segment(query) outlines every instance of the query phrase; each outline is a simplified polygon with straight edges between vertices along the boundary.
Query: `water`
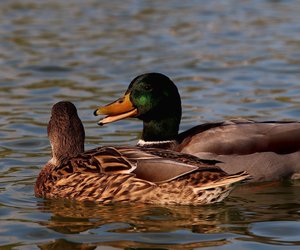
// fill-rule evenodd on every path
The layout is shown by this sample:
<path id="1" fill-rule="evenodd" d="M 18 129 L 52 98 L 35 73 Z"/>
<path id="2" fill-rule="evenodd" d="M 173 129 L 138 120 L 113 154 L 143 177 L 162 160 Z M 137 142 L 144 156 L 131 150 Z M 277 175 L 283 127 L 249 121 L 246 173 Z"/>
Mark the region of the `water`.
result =
<path id="1" fill-rule="evenodd" d="M 262 120 L 299 120 L 300 112 L 300 5 L 298 0 L 260 1 L 256 0 L 196 1 L 137 1 L 133 0 L 117 1 L 57 1 L 5 0 L 0 2 L 0 218 L 0 249 L 7 249 L 217 249 L 300 249 L 300 182 L 265 183 L 260 185 L 241 186 L 224 202 L 216 205 L 199 207 L 186 206 L 162 207 L 143 205 L 126 205 L 98 206 L 94 204 L 81 204 L 63 201 L 51 201 L 35 198 L 33 192 L 35 179 L 41 168 L 50 157 L 50 146 L 45 132 L 51 107 L 56 101 L 67 100 L 75 102 L 86 129 L 86 149 L 109 144 L 134 144 L 140 136 L 141 124 L 136 120 L 127 120 L 99 128 L 92 112 L 99 105 L 111 102 L 123 93 L 132 78 L 145 72 L 154 71 L 165 73 L 175 81 L 182 95 L 183 111 L 181 131 L 203 122 L 240 117 Z"/>

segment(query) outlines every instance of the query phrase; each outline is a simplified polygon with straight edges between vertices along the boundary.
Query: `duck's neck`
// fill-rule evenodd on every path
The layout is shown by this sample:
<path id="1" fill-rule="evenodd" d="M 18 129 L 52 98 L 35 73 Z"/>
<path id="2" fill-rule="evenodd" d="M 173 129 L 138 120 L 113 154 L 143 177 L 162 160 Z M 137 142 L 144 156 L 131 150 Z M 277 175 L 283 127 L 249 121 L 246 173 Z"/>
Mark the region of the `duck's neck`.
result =
<path id="1" fill-rule="evenodd" d="M 167 118 L 156 120 L 143 121 L 143 130 L 141 138 L 142 141 L 148 142 L 170 141 L 176 140 L 176 139 L 178 135 L 179 128 L 179 124 L 180 120 L 177 119 L 179 118 L 173 117 L 167 117 Z"/>
<path id="2" fill-rule="evenodd" d="M 74 137 L 68 138 L 64 138 L 62 135 L 60 143 L 55 145 L 54 147 L 53 143 L 51 143 L 52 151 L 52 157 L 49 163 L 55 166 L 57 166 L 61 165 L 64 161 L 72 158 L 83 152 L 84 152 L 84 136 L 83 139 L 81 135 L 73 138 Z"/>

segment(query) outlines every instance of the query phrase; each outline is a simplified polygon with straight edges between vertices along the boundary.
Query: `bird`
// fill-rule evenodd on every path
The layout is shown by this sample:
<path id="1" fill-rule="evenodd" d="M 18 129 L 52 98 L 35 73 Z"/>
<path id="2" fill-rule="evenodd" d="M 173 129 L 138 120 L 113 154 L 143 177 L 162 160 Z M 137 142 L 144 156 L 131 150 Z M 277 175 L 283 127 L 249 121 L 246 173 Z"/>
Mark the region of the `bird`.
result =
<path id="1" fill-rule="evenodd" d="M 218 166 L 228 173 L 233 173 L 246 170 L 252 177 L 251 182 L 278 181 L 285 179 L 298 179 L 300 175 L 300 123 L 295 121 L 288 122 L 274 121 L 257 121 L 245 119 L 235 119 L 204 123 L 191 128 L 179 134 L 179 129 L 182 113 L 181 100 L 178 89 L 172 80 L 164 74 L 154 72 L 140 75 L 132 80 L 124 96 L 109 104 L 99 107 L 94 111 L 94 115 L 107 115 L 97 123 L 103 125 L 123 119 L 133 117 L 143 121 L 143 128 L 140 140 L 136 144 L 141 147 L 152 147 L 169 149 L 178 152 L 187 153 L 201 158 L 219 160 Z"/>
<path id="2" fill-rule="evenodd" d="M 50 199 L 65 199 L 79 201 L 95 202 L 105 204 L 124 202 L 132 202 L 154 204 L 203 205 L 222 201 L 238 183 L 244 182 L 251 177 L 244 171 L 230 175 L 215 165 L 216 161 L 200 159 L 194 156 L 169 150 L 154 148 L 145 148 L 121 146 L 102 146 L 85 151 L 84 147 L 85 131 L 74 104 L 67 101 L 61 101 L 53 105 L 47 130 L 52 152 L 52 156 L 39 173 L 35 186 L 35 196 Z"/>

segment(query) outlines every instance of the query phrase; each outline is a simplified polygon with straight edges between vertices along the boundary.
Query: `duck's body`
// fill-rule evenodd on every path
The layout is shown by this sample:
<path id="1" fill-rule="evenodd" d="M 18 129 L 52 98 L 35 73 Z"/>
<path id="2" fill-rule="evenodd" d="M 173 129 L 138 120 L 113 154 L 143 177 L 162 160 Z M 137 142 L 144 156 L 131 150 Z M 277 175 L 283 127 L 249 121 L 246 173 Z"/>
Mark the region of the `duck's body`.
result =
<path id="1" fill-rule="evenodd" d="M 142 120 L 144 124 L 142 138 L 137 144 L 142 147 L 157 147 L 169 149 L 179 152 L 187 153 L 202 158 L 213 159 L 222 161 L 218 164 L 225 172 L 232 173 L 245 170 L 252 176 L 252 181 L 272 181 L 297 176 L 300 171 L 300 122 L 257 122 L 243 119 L 203 124 L 192 128 L 180 134 L 178 133 L 181 116 L 181 103 L 179 94 L 177 88 L 171 80 L 162 74 L 154 73 L 150 73 L 135 78 L 131 83 L 124 97 L 106 106 L 96 110 L 95 115 L 104 114 L 109 115 L 98 123 L 101 125 L 129 117 L 136 117 Z M 124 108 L 124 103 L 126 103 L 126 108 Z"/>
<path id="2" fill-rule="evenodd" d="M 91 201 L 103 203 L 122 202 L 139 202 L 157 204 L 191 204 L 195 205 L 208 204 L 221 201 L 227 196 L 235 184 L 249 177 L 245 172 L 229 175 L 215 165 L 216 161 L 202 160 L 190 155 L 155 148 L 121 147 L 101 147 L 83 152 L 83 145 L 78 145 L 84 142 L 84 138 L 76 141 L 77 147 L 69 143 L 74 141 L 74 137 L 84 137 L 83 127 L 77 114 L 75 106 L 68 102 L 59 102 L 52 107 L 52 115 L 48 127 L 48 132 L 52 148 L 52 158 L 46 165 L 38 176 L 35 187 L 36 196 L 48 198 L 63 198 L 84 201 Z M 64 148 L 63 156 L 59 151 Z"/>

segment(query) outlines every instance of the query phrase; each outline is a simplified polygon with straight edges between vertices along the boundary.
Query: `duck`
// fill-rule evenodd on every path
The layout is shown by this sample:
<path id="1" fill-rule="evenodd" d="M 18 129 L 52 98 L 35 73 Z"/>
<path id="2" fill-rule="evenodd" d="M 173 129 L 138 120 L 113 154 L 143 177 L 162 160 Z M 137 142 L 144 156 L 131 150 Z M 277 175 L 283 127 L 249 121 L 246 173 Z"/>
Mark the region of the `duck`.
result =
<path id="1" fill-rule="evenodd" d="M 298 179 L 300 170 L 300 123 L 295 121 L 288 122 L 274 121 L 257 121 L 245 119 L 234 119 L 222 121 L 210 122 L 198 125 L 180 133 L 179 130 L 182 113 L 181 99 L 178 89 L 172 80 L 164 74 L 154 72 L 140 75 L 134 78 L 123 96 L 109 104 L 99 107 L 94 111 L 94 115 L 105 115 L 97 122 L 100 126 L 127 118 L 136 118 L 144 122 L 140 140 L 136 144 L 141 147 L 151 147 L 162 148 L 193 155 L 200 158 L 218 160 L 217 165 L 228 173 L 234 173 L 242 171 L 248 172 L 252 176 L 251 182 L 278 181 L 286 179 Z"/>
<path id="2" fill-rule="evenodd" d="M 74 104 L 67 101 L 61 101 L 53 105 L 47 130 L 52 152 L 52 156 L 42 169 L 37 177 L 34 190 L 37 197 L 49 199 L 64 199 L 85 202 L 96 202 L 102 204 L 107 204 L 123 202 L 133 202 L 151 204 L 205 205 L 220 202 L 226 198 L 234 187 L 250 178 L 249 174 L 244 171 L 230 175 L 215 165 L 216 161 L 200 159 L 194 156 L 169 150 L 154 148 L 147 148 L 119 146 L 102 146 L 84 151 L 85 131 Z"/>

